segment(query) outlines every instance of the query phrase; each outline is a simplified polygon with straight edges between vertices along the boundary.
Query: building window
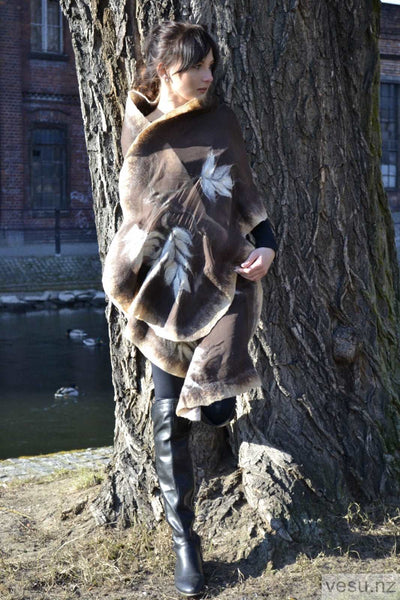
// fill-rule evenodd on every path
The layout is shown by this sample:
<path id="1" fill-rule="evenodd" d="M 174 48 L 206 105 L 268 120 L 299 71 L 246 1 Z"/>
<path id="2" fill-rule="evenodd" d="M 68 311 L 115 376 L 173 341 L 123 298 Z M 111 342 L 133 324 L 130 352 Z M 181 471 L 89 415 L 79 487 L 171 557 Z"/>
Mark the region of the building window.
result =
<path id="1" fill-rule="evenodd" d="M 58 0 L 31 0 L 31 51 L 38 52 L 56 54 L 62 54 L 63 50 L 62 35 L 62 15 Z"/>
<path id="2" fill-rule="evenodd" d="M 64 129 L 56 128 L 35 128 L 32 132 L 31 155 L 31 204 L 33 209 L 67 209 L 66 200 L 66 133 Z"/>
<path id="3" fill-rule="evenodd" d="M 380 92 L 380 118 L 382 138 L 382 157 L 381 168 L 384 187 L 389 190 L 396 190 L 399 186 L 399 180 L 398 176 L 399 168 L 399 101 L 400 97 L 399 90 L 400 85 L 391 83 L 381 83 Z"/>

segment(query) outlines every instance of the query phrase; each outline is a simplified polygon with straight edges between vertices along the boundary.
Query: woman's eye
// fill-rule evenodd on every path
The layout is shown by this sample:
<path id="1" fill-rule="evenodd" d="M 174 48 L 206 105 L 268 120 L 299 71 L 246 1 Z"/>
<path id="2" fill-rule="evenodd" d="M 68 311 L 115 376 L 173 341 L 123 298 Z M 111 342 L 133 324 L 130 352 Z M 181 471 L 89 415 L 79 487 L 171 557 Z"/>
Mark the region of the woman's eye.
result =
<path id="1" fill-rule="evenodd" d="M 198 70 L 199 70 L 203 67 L 203 63 L 199 63 L 199 64 L 193 66 L 192 68 Z M 204 67 L 209 69 L 212 70 L 214 66 L 214 63 L 213 63 L 207 67 Z"/>

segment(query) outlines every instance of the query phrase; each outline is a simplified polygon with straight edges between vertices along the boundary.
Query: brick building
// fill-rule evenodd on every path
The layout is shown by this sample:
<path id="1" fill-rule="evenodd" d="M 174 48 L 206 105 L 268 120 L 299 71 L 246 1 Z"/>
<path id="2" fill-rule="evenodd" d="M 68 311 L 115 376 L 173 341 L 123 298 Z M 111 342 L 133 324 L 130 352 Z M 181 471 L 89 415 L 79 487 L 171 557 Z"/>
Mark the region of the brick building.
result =
<path id="1" fill-rule="evenodd" d="M 56 219 L 60 221 L 62 240 L 76 242 L 95 241 L 90 182 L 72 45 L 67 24 L 61 13 L 58 0 L 7 0 L 0 3 L 0 85 L 2 92 L 0 96 L 0 164 L 1 168 L 0 225 L 0 245 L 20 245 L 35 242 L 49 242 L 54 240 Z"/>
<path id="2" fill-rule="evenodd" d="M 90 183 L 72 46 L 67 24 L 60 11 L 58 0 L 2 0 L 0 4 L 0 84 L 2 92 L 0 96 L 0 246 L 28 244 L 34 242 L 49 242 L 54 240 L 56 220 L 60 220 L 62 241 L 83 242 L 95 240 Z M 400 6 L 381 3 L 381 116 L 383 147 L 382 160 L 382 174 L 392 210 L 400 212 L 400 149 L 399 145 L 400 117 Z"/>
<path id="3" fill-rule="evenodd" d="M 381 3 L 381 12 L 380 54 L 381 60 L 381 87 L 380 114 L 382 137 L 382 176 L 392 210 L 396 212 L 400 211 L 400 5 Z"/>

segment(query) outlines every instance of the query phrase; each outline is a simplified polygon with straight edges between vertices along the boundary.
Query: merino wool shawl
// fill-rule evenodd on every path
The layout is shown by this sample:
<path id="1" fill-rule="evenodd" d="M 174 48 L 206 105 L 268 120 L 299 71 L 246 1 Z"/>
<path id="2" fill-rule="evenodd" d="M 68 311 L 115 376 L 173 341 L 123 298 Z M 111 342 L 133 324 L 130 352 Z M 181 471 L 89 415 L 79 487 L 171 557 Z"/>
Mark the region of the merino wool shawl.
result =
<path id="1" fill-rule="evenodd" d="M 261 383 L 248 352 L 248 345 L 260 316 L 262 300 L 262 284 L 247 280 L 236 273 L 234 268 L 247 259 L 254 246 L 246 237 L 256 225 L 267 218 L 266 210 L 254 184 L 238 122 L 231 108 L 210 99 L 194 99 L 152 122 L 145 117 L 155 108 L 141 93 L 131 90 L 128 96 L 122 133 L 123 165 L 120 173 L 119 194 L 124 220 L 112 242 L 105 261 L 103 284 L 107 296 L 128 318 L 124 334 L 151 361 L 165 371 L 185 379 L 177 407 L 176 414 L 195 421 L 201 418 L 201 406 L 241 393 Z"/>

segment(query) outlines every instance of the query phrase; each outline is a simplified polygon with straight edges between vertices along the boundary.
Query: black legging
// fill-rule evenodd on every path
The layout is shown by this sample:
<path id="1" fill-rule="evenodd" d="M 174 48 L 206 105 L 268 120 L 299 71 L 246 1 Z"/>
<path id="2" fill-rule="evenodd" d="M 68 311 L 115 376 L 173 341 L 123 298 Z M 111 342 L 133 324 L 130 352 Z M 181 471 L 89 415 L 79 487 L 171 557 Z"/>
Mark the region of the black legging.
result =
<path id="1" fill-rule="evenodd" d="M 155 391 L 155 401 L 165 398 L 178 398 L 185 378 L 178 377 L 164 371 L 152 363 L 152 373 Z M 235 406 L 236 397 L 229 397 L 213 403 L 200 409 L 207 419 L 217 426 L 225 422 L 231 416 Z"/>

